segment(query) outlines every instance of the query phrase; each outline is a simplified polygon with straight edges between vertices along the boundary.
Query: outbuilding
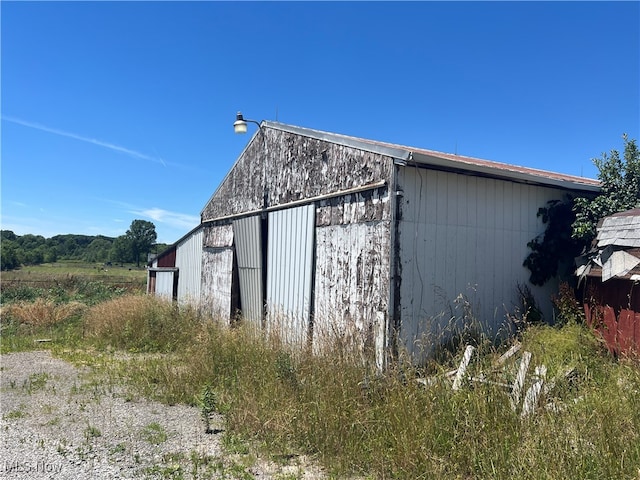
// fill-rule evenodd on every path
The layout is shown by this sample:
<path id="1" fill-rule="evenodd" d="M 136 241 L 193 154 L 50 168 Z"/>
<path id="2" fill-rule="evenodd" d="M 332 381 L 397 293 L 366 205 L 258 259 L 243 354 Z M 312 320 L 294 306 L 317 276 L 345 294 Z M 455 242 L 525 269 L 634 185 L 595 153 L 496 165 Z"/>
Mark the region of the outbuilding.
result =
<path id="1" fill-rule="evenodd" d="M 612 353 L 637 356 L 640 352 L 640 209 L 632 209 L 605 217 L 598 223 L 595 250 L 583 260 L 577 271 L 582 289 L 587 323 L 599 333 Z"/>
<path id="2" fill-rule="evenodd" d="M 317 351 L 335 340 L 355 349 L 382 367 L 390 356 L 406 352 L 418 362 L 474 320 L 479 329 L 492 338 L 511 330 L 510 316 L 520 303 L 518 288 L 526 285 L 545 314 L 552 316 L 550 297 L 556 286 L 536 287 L 528 283 L 528 271 L 521 265 L 528 253 L 527 243 L 545 229 L 536 214 L 539 208 L 568 193 L 581 195 L 598 191 L 598 182 L 590 179 L 342 135 L 264 121 L 201 212 L 201 225 L 190 235 L 201 237 L 200 285 L 190 292 L 203 306 L 221 318 L 230 318 L 240 311 L 244 319 L 291 342 L 310 342 Z M 175 263 L 179 271 L 178 292 L 185 270 Z"/>

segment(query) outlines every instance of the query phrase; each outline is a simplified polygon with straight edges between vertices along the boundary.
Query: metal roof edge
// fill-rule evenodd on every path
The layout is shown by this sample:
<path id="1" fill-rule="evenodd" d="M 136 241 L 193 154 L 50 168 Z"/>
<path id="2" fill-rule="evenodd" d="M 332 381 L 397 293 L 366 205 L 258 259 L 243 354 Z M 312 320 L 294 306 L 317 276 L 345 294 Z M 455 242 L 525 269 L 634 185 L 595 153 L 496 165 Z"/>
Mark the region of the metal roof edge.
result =
<path id="1" fill-rule="evenodd" d="M 526 167 L 460 156 L 456 159 L 446 158 L 451 155 L 432 151 L 426 151 L 417 149 L 412 152 L 414 163 L 423 165 L 439 167 L 443 169 L 472 172 L 495 178 L 509 179 L 517 182 L 535 184 L 571 190 L 580 190 L 590 192 L 599 192 L 601 189 L 598 182 L 592 179 L 568 175 Z"/>
<path id="2" fill-rule="evenodd" d="M 600 192 L 599 182 L 592 179 L 543 170 L 462 156 L 455 155 L 456 159 L 450 158 L 452 154 L 376 141 L 334 133 L 270 121 L 262 121 L 265 126 L 294 134 L 305 136 L 385 155 L 404 161 L 409 161 L 453 170 L 473 172 L 496 178 L 504 178 L 524 183 L 531 183 L 572 190 L 579 190 L 591 192 Z M 426 156 L 429 160 L 419 159 Z"/>
<path id="3" fill-rule="evenodd" d="M 205 226 L 202 222 L 196 226 L 173 243 L 167 246 L 167 248 L 158 254 L 151 261 L 147 262 L 147 265 L 151 265 L 154 261 L 160 258 L 168 253 L 172 250 L 175 250 L 180 243 L 196 232 Z"/>
<path id="4" fill-rule="evenodd" d="M 403 147 L 390 144 L 385 144 L 381 142 L 372 142 L 365 139 L 339 134 L 290 125 L 277 122 L 267 121 L 262 121 L 265 126 L 290 133 L 333 143 L 345 146 L 359 149 L 406 161 L 410 159 L 411 151 Z"/>
<path id="5" fill-rule="evenodd" d="M 266 125 L 270 122 L 262 121 L 259 128 L 255 131 L 250 139 L 240 153 L 229 170 L 220 182 L 217 187 L 209 198 L 205 203 L 203 207 L 200 212 L 201 219 L 203 214 L 206 208 L 215 196 L 218 191 L 222 186 L 225 182 L 237 164 L 243 156 L 249 147 L 253 142 L 264 126 L 268 126 Z"/>

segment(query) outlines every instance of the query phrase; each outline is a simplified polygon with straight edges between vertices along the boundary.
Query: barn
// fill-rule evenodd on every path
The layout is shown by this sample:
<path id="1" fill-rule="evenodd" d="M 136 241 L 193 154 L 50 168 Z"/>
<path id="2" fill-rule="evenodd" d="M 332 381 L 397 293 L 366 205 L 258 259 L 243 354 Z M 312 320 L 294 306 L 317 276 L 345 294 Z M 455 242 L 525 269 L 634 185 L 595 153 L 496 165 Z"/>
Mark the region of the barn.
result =
<path id="1" fill-rule="evenodd" d="M 326 132 L 264 120 L 202 210 L 200 225 L 175 245 L 175 262 L 156 263 L 156 292 L 160 275 L 177 279 L 176 297 L 198 299 L 201 306 L 224 319 L 241 312 L 245 320 L 269 331 L 276 331 L 289 342 L 309 342 L 317 351 L 335 339 L 350 343 L 382 367 L 391 356 L 405 351 L 419 361 L 473 316 L 485 334 L 496 337 L 510 330 L 509 316 L 519 304 L 518 286 L 527 285 L 545 314 L 551 317 L 550 295 L 555 287 L 552 283 L 542 288 L 528 285 L 528 272 L 522 265 L 529 241 L 545 229 L 536 214 L 539 208 L 567 193 L 581 194 L 598 191 L 598 182 L 594 180 Z M 190 265 L 188 290 L 180 291 L 186 263 Z M 190 249 L 184 258 L 200 253 L 201 259 L 178 261 L 181 249 Z"/>

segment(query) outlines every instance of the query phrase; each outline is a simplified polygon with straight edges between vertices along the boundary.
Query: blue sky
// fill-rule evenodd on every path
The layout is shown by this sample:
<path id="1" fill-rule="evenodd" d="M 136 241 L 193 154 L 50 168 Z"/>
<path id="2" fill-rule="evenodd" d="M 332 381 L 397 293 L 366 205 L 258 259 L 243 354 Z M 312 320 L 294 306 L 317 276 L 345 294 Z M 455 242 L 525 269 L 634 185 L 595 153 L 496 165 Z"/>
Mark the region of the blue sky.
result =
<path id="1" fill-rule="evenodd" d="M 597 172 L 590 159 L 613 148 L 622 149 L 622 133 L 640 138 L 640 2 L 406 2 L 298 2 L 4 2 L 0 2 L 1 28 L 1 229 L 51 236 L 68 233 L 116 236 L 124 234 L 134 218 L 154 221 L 160 242 L 172 243 L 198 224 L 200 211 L 251 137 L 234 135 L 232 125 L 238 109 L 248 118 L 272 120 L 316 129 L 595 178 Z"/>

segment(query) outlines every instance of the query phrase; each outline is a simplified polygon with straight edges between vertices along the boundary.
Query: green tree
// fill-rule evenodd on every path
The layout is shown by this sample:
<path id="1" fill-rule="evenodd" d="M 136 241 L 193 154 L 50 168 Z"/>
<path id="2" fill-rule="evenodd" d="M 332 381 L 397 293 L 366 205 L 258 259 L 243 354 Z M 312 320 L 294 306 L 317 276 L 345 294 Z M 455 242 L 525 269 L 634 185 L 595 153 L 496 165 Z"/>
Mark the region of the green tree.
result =
<path id="1" fill-rule="evenodd" d="M 117 237 L 114 241 L 109 254 L 109 258 L 111 262 L 118 263 L 127 263 L 133 261 L 132 249 L 130 240 L 124 235 L 121 236 Z"/>
<path id="2" fill-rule="evenodd" d="M 108 259 L 111 248 L 113 242 L 105 237 L 101 236 L 98 236 L 84 249 L 83 260 L 87 262 L 104 262 Z"/>
<path id="3" fill-rule="evenodd" d="M 4 271 L 14 269 L 20 266 L 20 260 L 18 254 L 18 247 L 15 241 L 4 239 L 4 235 L 0 245 L 0 269 Z"/>
<path id="4" fill-rule="evenodd" d="M 594 198 L 576 198 L 574 204 L 576 219 L 572 225 L 573 237 L 590 244 L 596 235 L 596 227 L 599 220 L 611 214 L 635 208 L 640 206 L 640 154 L 634 138 L 630 140 L 626 134 L 622 136 L 624 143 L 623 159 L 617 150 L 611 150 L 610 154 L 603 153 L 600 159 L 592 159 L 599 171 L 598 178 L 602 184 L 602 193 Z"/>
<path id="5" fill-rule="evenodd" d="M 8 240 L 13 241 L 17 240 L 17 236 L 16 235 L 13 231 L 9 230 L 0 230 L 0 239 L 4 241 L 4 240 Z"/>
<path id="6" fill-rule="evenodd" d="M 143 220 L 133 220 L 129 229 L 125 235 L 130 241 L 134 259 L 138 267 L 140 266 L 140 261 L 141 257 L 145 257 L 151 250 L 152 245 L 156 242 L 157 236 L 155 229 L 155 225 L 151 222 Z"/>
<path id="7" fill-rule="evenodd" d="M 604 152 L 600 158 L 592 159 L 599 171 L 598 178 L 602 185 L 600 194 L 576 198 L 567 197 L 562 201 L 551 201 L 544 207 L 540 208 L 538 214 L 547 226 L 544 234 L 528 242 L 531 252 L 522 264 L 531 271 L 530 282 L 536 285 L 542 285 L 555 276 L 567 274 L 573 267 L 573 259 L 589 248 L 596 235 L 596 227 L 600 219 L 608 215 L 640 206 L 640 155 L 635 140 L 630 140 L 626 134 L 622 136 L 624 143 L 623 159 L 617 150 L 612 150 L 609 155 Z"/>

